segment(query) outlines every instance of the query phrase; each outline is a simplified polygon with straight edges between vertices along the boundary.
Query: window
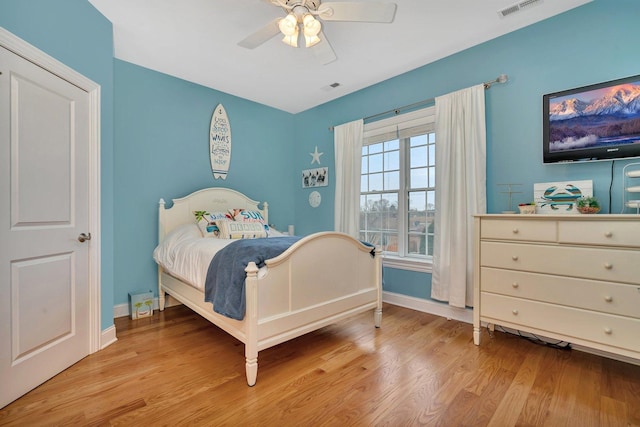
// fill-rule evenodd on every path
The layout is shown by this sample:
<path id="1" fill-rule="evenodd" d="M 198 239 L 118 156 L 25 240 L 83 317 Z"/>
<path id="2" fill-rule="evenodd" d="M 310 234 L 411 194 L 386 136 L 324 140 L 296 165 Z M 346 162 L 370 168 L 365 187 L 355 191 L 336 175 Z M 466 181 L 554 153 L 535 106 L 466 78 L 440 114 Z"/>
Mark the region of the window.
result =
<path id="1" fill-rule="evenodd" d="M 427 272 L 433 253 L 435 198 L 435 128 L 433 107 L 365 125 L 361 172 L 360 219 L 360 239 L 382 246 L 385 265 Z"/>

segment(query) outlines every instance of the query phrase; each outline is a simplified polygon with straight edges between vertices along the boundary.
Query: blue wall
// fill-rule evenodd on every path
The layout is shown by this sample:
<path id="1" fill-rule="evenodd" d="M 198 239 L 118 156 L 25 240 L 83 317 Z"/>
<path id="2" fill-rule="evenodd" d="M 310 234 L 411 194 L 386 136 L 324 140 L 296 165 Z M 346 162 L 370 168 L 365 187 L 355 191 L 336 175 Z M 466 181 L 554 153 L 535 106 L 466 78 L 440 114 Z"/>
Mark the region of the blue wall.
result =
<path id="1" fill-rule="evenodd" d="M 293 201 L 291 197 L 294 185 L 298 183 L 290 173 L 294 149 L 292 132 L 294 115 L 181 80 L 122 61 L 115 60 L 115 168 L 117 172 L 114 178 L 115 230 L 115 304 L 126 303 L 130 291 L 152 289 L 157 295 L 157 267 L 151 255 L 157 242 L 157 215 L 159 198 L 164 198 L 170 207 L 172 199 L 182 197 L 201 188 L 218 186 L 233 188 L 256 200 L 269 201 L 269 222 L 284 230 L 294 221 Z M 214 108 L 221 102 L 224 106 L 231 124 L 232 146 L 231 163 L 226 180 L 214 179 L 211 172 L 209 156 L 209 125 Z"/>
<path id="2" fill-rule="evenodd" d="M 590 179 L 594 184 L 594 193 L 603 203 L 603 212 L 609 213 L 610 161 L 576 164 L 546 165 L 542 163 L 542 94 L 640 74 L 640 57 L 637 46 L 640 35 L 640 2 L 633 0 L 596 0 L 589 4 L 451 56 L 318 107 L 296 115 L 295 128 L 300 144 L 296 154 L 296 165 L 306 165 L 309 161 L 308 153 L 316 146 L 326 154 L 322 157 L 333 178 L 333 135 L 327 127 L 357 119 L 491 80 L 503 73 L 509 74 L 508 84 L 494 86 L 486 92 L 487 130 L 487 179 L 488 211 L 494 213 L 507 209 L 507 200 L 497 185 L 501 183 L 521 183 L 522 194 L 514 196 L 514 203 L 533 201 L 533 183 L 541 182 Z M 330 186 L 322 190 L 323 204 L 313 211 L 306 202 L 309 190 L 296 189 L 296 218 L 297 232 L 304 234 L 332 228 L 334 187 L 330 178 Z M 430 285 L 430 274 L 398 273 L 385 267 L 385 290 L 423 298 Z M 621 169 L 628 161 L 615 161 L 612 193 L 612 214 L 621 211 Z"/>
<path id="3" fill-rule="evenodd" d="M 101 226 L 100 234 L 101 242 L 101 326 L 103 330 L 113 324 L 114 286 L 113 243 L 114 239 L 113 226 L 113 132 L 114 128 L 113 109 L 113 47 L 112 24 L 85 0 L 1 0 L 0 5 L 0 26 L 97 83 L 101 85 Z"/>
<path id="4" fill-rule="evenodd" d="M 112 325 L 113 305 L 126 302 L 128 290 L 156 288 L 156 270 L 150 254 L 156 242 L 158 198 L 169 200 L 206 186 L 228 186 L 271 203 L 271 221 L 281 228 L 295 223 L 297 235 L 333 229 L 334 186 L 333 135 L 329 127 L 491 80 L 503 73 L 510 75 L 507 85 L 497 85 L 486 92 L 488 143 L 488 211 L 499 212 L 507 205 L 496 184 L 508 182 L 521 183 L 523 192 L 514 202 L 532 200 L 534 182 L 593 179 L 595 194 L 608 210 L 611 162 L 563 165 L 543 165 L 541 144 L 542 94 L 640 73 L 636 42 L 640 37 L 640 2 L 633 0 L 596 0 L 589 4 L 296 115 L 292 115 L 113 59 L 112 25 L 85 0 L 1 0 L 0 25 L 102 85 L 101 171 L 102 187 L 102 328 Z M 230 173 L 226 181 L 213 180 L 209 170 L 207 150 L 208 123 L 213 109 L 219 102 L 224 104 L 232 123 L 233 149 Z M 318 209 L 307 205 L 309 191 L 300 187 L 300 171 L 313 167 L 310 154 L 316 146 L 322 152 L 321 165 L 330 167 L 329 186 L 318 188 L 324 200 Z M 422 298 L 429 298 L 430 275 L 385 268 L 385 290 Z M 613 212 L 620 212 L 620 173 L 625 161 L 615 162 L 613 189 Z"/>

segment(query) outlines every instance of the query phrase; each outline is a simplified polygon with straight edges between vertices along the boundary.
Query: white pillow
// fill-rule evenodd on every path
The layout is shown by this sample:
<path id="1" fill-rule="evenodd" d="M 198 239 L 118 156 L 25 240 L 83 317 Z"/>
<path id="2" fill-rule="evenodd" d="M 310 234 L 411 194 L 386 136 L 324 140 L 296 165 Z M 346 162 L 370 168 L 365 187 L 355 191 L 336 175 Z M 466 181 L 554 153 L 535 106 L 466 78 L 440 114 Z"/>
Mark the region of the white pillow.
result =
<path id="1" fill-rule="evenodd" d="M 175 252 L 178 245 L 185 241 L 195 239 L 202 239 L 202 235 L 197 225 L 195 224 L 184 224 L 177 227 L 166 235 L 161 243 L 154 249 L 153 256 L 154 260 L 162 264 L 170 263 L 175 257 Z"/>

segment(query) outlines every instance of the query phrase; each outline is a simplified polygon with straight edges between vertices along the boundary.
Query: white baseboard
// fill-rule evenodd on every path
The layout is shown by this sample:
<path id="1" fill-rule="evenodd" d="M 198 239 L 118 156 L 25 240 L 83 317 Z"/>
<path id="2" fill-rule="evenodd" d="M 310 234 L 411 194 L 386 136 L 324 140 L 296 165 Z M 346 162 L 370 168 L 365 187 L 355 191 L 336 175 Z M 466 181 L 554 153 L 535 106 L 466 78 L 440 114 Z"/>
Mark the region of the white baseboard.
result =
<path id="1" fill-rule="evenodd" d="M 420 298 L 412 297 L 396 293 L 383 291 L 383 301 L 388 303 L 439 316 L 468 323 L 473 323 L 473 310 L 469 308 L 465 309 L 450 306 L 448 304 Z"/>
<path id="2" fill-rule="evenodd" d="M 127 317 L 131 315 L 130 306 L 129 302 L 128 303 L 120 304 L 114 306 L 114 318 L 123 317 Z M 165 301 L 165 307 L 169 307 L 182 304 L 180 302 L 171 297 L 172 296 L 167 295 Z M 153 304 L 153 309 L 158 311 L 159 306 L 157 297 L 155 297 Z"/>
<path id="3" fill-rule="evenodd" d="M 446 304 L 428 300 L 385 291 L 383 294 L 383 301 L 392 304 L 436 315 L 450 319 L 458 320 L 468 323 L 472 323 L 472 309 L 462 309 L 450 306 Z M 114 305 L 114 318 L 125 317 L 131 315 L 129 303 Z M 169 307 L 182 304 L 167 294 L 165 306 Z M 158 297 L 154 298 L 153 310 L 158 310 Z"/>
<path id="4" fill-rule="evenodd" d="M 108 328 L 102 331 L 101 333 L 100 348 L 101 350 L 112 344 L 117 341 L 115 324 L 113 325 Z"/>

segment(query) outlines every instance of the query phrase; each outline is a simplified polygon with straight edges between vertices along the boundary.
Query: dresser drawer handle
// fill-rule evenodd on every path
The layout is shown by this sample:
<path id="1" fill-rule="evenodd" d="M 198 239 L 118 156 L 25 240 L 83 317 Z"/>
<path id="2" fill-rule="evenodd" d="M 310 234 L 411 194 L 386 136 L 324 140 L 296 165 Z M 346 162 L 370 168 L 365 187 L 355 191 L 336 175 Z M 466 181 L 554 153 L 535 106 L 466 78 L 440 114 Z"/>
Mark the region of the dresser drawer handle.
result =
<path id="1" fill-rule="evenodd" d="M 519 233 L 519 229 L 517 228 L 515 228 L 512 230 L 513 234 L 517 234 Z"/>
<path id="2" fill-rule="evenodd" d="M 614 267 L 613 266 L 611 263 L 607 262 L 604 264 L 604 268 L 608 270 L 610 270 Z"/>
<path id="3" fill-rule="evenodd" d="M 517 282 L 513 282 L 512 285 L 513 288 L 515 289 L 519 288 L 519 284 Z"/>
<path id="4" fill-rule="evenodd" d="M 512 311 L 513 315 L 518 315 L 518 313 L 519 313 L 517 309 L 513 309 Z"/>
<path id="5" fill-rule="evenodd" d="M 513 255 L 512 258 L 513 261 L 516 261 L 520 258 L 516 255 Z"/>
<path id="6" fill-rule="evenodd" d="M 612 302 L 613 300 L 614 299 L 610 296 L 608 295 L 604 297 L 604 300 L 607 302 Z"/>
<path id="7" fill-rule="evenodd" d="M 610 238 L 614 235 L 613 234 L 611 231 L 608 231 L 604 233 L 604 235 L 605 237 Z"/>
<path id="8" fill-rule="evenodd" d="M 605 334 L 610 335 L 611 335 L 613 331 L 612 330 L 611 328 L 608 327 L 604 328 L 604 330 Z"/>

